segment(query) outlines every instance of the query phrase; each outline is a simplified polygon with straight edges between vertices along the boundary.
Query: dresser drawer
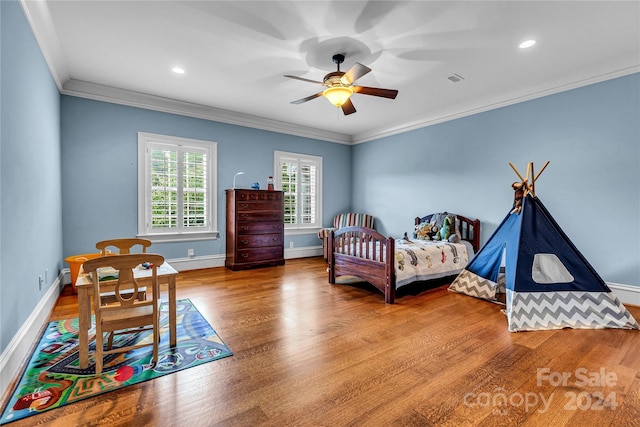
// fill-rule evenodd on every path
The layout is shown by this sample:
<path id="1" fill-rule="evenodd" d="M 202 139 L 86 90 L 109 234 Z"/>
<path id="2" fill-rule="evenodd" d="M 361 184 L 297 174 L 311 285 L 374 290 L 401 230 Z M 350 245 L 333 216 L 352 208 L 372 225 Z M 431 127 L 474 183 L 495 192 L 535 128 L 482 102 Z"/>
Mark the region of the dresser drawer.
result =
<path id="1" fill-rule="evenodd" d="M 270 247 L 256 248 L 238 249 L 236 257 L 238 263 L 263 262 L 268 262 L 272 260 L 278 260 L 283 258 L 283 246 L 272 246 Z"/>
<path id="2" fill-rule="evenodd" d="M 246 212 L 240 212 L 236 213 L 237 223 L 247 222 L 253 222 L 276 221 L 283 222 L 283 213 L 280 211 L 248 211 Z"/>
<path id="3" fill-rule="evenodd" d="M 269 192 L 261 191 L 250 190 L 246 191 L 237 191 L 236 198 L 238 203 L 246 201 L 281 201 L 283 196 L 281 192 Z"/>
<path id="4" fill-rule="evenodd" d="M 282 204 L 280 201 L 238 201 L 236 208 L 236 212 L 251 211 L 280 211 Z"/>
<path id="5" fill-rule="evenodd" d="M 277 234 L 262 234 L 244 235 L 240 235 L 237 240 L 237 245 L 238 249 L 255 248 L 265 247 L 272 246 L 283 246 L 283 237 L 281 233 Z"/>
<path id="6" fill-rule="evenodd" d="M 238 235 L 256 234 L 260 234 L 281 233 L 284 228 L 284 224 L 281 222 L 271 221 L 273 222 L 253 223 L 239 223 L 238 228 Z"/>

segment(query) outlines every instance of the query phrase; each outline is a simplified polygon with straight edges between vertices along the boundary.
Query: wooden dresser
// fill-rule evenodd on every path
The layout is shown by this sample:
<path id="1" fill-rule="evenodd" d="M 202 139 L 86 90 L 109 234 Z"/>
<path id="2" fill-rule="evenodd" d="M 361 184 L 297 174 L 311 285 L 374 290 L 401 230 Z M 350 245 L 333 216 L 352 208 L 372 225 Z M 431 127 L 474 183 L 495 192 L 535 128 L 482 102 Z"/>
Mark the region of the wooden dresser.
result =
<path id="1" fill-rule="evenodd" d="M 251 190 L 245 189 L 226 189 L 226 255 L 225 266 L 232 270 L 239 270 L 259 266 L 284 264 L 284 197 L 282 191 Z"/>

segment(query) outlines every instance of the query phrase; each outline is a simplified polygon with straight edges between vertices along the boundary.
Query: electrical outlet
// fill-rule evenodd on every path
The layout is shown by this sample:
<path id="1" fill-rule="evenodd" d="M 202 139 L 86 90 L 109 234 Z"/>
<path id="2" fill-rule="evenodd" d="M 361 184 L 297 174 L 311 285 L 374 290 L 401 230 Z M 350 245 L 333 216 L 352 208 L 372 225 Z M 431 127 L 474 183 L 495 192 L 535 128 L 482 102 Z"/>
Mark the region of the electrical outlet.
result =
<path id="1" fill-rule="evenodd" d="M 190 249 L 192 248 L 188 249 L 188 257 L 193 258 L 195 256 L 195 252 L 194 249 Z"/>
<path id="2" fill-rule="evenodd" d="M 289 243 L 289 248 L 294 248 L 294 242 L 292 241 L 290 242 Z"/>
<path id="3" fill-rule="evenodd" d="M 42 275 L 40 275 L 38 277 L 39 285 L 39 289 L 41 292 L 42 288 L 42 287 L 44 283 L 44 279 Z"/>

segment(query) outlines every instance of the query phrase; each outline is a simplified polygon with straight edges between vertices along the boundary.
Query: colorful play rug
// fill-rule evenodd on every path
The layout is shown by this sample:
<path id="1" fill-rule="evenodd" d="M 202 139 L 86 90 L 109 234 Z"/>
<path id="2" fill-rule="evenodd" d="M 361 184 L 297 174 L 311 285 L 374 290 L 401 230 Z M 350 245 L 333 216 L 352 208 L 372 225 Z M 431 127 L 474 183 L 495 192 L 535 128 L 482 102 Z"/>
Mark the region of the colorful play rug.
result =
<path id="1" fill-rule="evenodd" d="M 229 356 L 233 354 L 188 298 L 177 301 L 177 344 L 175 348 L 169 348 L 169 323 L 166 303 L 161 306 L 161 338 L 158 363 L 153 368 L 150 364 L 153 348 L 147 347 L 124 353 L 105 356 L 103 374 L 94 375 L 93 354 L 95 343 L 93 336 L 94 330 L 90 330 L 90 367 L 84 371 L 79 368 L 78 337 L 78 318 L 73 318 L 49 323 L 0 419 L 0 424 L 4 424 L 103 393 L 159 377 Z M 151 330 L 135 334 L 127 334 L 117 337 L 114 341 L 114 346 L 150 339 Z"/>

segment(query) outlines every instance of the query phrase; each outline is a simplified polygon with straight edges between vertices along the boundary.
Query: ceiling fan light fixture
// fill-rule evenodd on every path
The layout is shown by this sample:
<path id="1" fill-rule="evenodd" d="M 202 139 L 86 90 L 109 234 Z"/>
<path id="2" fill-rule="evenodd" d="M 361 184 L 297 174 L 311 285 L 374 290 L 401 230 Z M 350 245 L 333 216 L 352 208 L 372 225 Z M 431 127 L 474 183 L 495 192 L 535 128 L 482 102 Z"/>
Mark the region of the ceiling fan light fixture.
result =
<path id="1" fill-rule="evenodd" d="M 353 93 L 353 89 L 351 87 L 341 86 L 334 86 L 328 88 L 323 91 L 323 96 L 329 100 L 333 105 L 339 108 L 348 100 Z"/>

